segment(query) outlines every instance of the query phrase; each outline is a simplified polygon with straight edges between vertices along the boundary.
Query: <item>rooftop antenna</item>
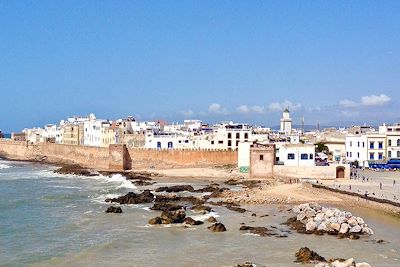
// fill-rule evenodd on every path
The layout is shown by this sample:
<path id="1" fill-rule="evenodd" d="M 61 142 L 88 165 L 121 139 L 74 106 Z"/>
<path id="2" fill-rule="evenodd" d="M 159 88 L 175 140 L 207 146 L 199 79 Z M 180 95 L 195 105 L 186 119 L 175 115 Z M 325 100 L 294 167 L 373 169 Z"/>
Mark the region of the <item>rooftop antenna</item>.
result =
<path id="1" fill-rule="evenodd" d="M 320 123 L 318 119 L 317 122 L 317 130 L 320 131 Z"/>

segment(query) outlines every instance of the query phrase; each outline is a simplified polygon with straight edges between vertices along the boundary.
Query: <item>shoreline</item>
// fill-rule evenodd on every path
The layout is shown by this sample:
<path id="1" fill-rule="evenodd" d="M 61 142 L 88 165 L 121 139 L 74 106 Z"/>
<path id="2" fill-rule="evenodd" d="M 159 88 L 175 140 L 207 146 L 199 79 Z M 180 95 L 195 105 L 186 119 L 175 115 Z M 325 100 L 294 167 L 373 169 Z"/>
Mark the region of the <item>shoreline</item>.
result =
<path id="1" fill-rule="evenodd" d="M 261 183 L 253 188 L 244 187 L 244 191 L 238 192 L 226 191 L 220 195 L 226 201 L 232 201 L 241 204 L 272 204 L 295 205 L 308 202 L 315 202 L 323 204 L 343 206 L 344 207 L 349 205 L 355 208 L 360 207 L 367 208 L 386 213 L 400 218 L 400 206 L 369 198 L 367 200 L 360 195 L 352 195 L 345 191 L 322 186 L 303 183 L 288 184 L 282 183 L 272 179 L 256 179 Z M 78 166 L 82 169 L 104 174 L 132 174 L 145 175 L 149 177 L 162 179 L 165 177 L 176 179 L 178 184 L 180 179 L 201 180 L 211 182 L 218 182 L 223 184 L 230 179 L 241 181 L 252 181 L 246 173 L 241 173 L 235 168 L 223 166 L 219 167 L 183 167 L 159 169 L 147 168 L 123 171 L 116 171 L 98 170 L 82 167 L 77 164 L 73 164 L 65 162 L 51 162 L 44 160 L 37 160 L 33 159 L 29 160 L 1 157 L 2 160 L 21 162 L 25 162 L 48 165 L 60 168 L 74 166 Z"/>

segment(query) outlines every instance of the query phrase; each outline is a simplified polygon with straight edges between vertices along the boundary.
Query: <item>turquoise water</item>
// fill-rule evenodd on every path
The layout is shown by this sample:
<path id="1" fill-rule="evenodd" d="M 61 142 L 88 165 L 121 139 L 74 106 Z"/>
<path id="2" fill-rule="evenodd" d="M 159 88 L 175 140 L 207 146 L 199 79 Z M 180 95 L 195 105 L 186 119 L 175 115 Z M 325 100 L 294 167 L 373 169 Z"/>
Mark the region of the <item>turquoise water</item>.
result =
<path id="1" fill-rule="evenodd" d="M 230 211 L 223 207 L 215 207 L 213 215 L 226 225 L 228 231 L 224 233 L 212 233 L 207 228 L 209 223 L 199 226 L 187 228 L 182 225 L 168 226 L 150 226 L 146 224 L 150 218 L 158 216 L 159 212 L 149 210 L 150 205 L 136 205 L 122 206 L 124 214 L 107 214 L 103 211 L 109 206 L 103 201 L 107 198 L 146 188 L 137 188 L 118 174 L 112 177 L 82 177 L 70 175 L 58 175 L 51 172 L 54 168 L 50 166 L 29 163 L 0 161 L 0 266 L 173 266 L 232 266 L 249 260 L 263 266 L 299 266 L 294 263 L 294 254 L 300 247 L 307 246 L 327 258 L 333 257 L 354 258 L 358 261 L 366 261 L 375 266 L 400 266 L 400 223 L 399 219 L 366 210 L 351 211 L 362 216 L 375 231 L 375 236 L 361 240 L 339 240 L 331 236 L 302 235 L 295 233 L 289 234 L 287 238 L 261 237 L 238 231 L 240 222 L 255 226 L 277 227 L 277 231 L 288 230 L 281 224 L 290 214 L 279 212 L 280 207 L 273 205 L 262 205 L 244 206 L 251 211 L 243 214 Z M 164 179 L 156 185 L 148 188 L 173 184 L 178 181 Z M 192 214 L 188 211 L 189 215 L 197 219 L 205 220 L 208 216 Z M 199 187 L 207 184 L 211 181 L 198 181 L 192 185 Z M 267 217 L 251 217 L 252 212 L 270 215 Z M 383 239 L 388 242 L 379 245 L 374 243 L 372 239 Z"/>

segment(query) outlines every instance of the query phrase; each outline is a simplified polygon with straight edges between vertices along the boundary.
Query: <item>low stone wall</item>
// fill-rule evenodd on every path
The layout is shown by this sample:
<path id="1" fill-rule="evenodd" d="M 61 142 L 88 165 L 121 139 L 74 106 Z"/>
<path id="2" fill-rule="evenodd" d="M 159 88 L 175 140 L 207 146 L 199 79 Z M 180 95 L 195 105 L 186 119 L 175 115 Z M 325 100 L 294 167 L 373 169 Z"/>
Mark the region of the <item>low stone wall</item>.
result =
<path id="1" fill-rule="evenodd" d="M 132 161 L 132 168 L 135 168 L 135 162 L 138 161 L 163 162 L 180 165 L 191 166 L 202 166 L 225 165 L 237 165 L 237 151 L 223 150 L 212 150 L 178 149 L 153 149 L 131 148 L 133 149 L 128 149 L 129 155 Z"/>
<path id="2" fill-rule="evenodd" d="M 165 150 L 143 149 L 136 148 L 131 149 L 127 149 L 121 145 L 113 145 L 109 148 L 99 147 L 94 147 L 48 143 L 29 144 L 23 141 L 14 141 L 6 139 L 0 139 L 0 157 L 19 160 L 24 160 L 43 161 L 51 163 L 69 163 L 78 164 L 85 167 L 104 170 L 109 169 L 134 169 L 139 162 L 145 162 L 149 165 L 156 163 L 163 162 L 174 165 L 193 167 L 200 166 L 237 165 L 237 151 L 217 150 Z"/>
<path id="3" fill-rule="evenodd" d="M 275 165 L 273 170 L 273 174 L 275 178 L 289 178 L 299 179 L 303 178 L 320 179 L 336 179 L 336 169 L 339 165 L 321 166 L 295 166 Z M 339 166 L 345 168 L 345 172 L 344 179 L 349 178 L 350 176 L 350 168 L 346 165 L 341 165 Z"/>

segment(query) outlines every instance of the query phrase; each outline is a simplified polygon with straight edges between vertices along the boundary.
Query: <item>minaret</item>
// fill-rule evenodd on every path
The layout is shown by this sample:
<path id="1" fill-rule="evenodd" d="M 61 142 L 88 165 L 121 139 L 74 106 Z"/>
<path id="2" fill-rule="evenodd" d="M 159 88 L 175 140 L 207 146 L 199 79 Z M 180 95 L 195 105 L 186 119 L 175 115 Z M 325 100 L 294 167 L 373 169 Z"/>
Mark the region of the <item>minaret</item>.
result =
<path id="1" fill-rule="evenodd" d="M 303 115 L 301 122 L 301 134 L 304 134 L 304 117 Z"/>
<path id="2" fill-rule="evenodd" d="M 292 131 L 292 120 L 290 117 L 290 115 L 289 108 L 286 108 L 283 112 L 283 113 L 282 117 L 280 121 L 280 130 L 281 132 L 285 132 L 286 134 L 290 134 Z"/>

